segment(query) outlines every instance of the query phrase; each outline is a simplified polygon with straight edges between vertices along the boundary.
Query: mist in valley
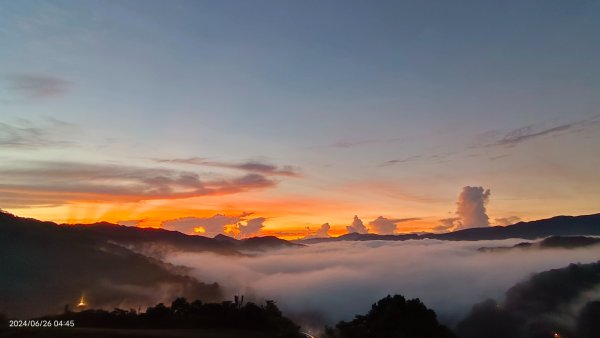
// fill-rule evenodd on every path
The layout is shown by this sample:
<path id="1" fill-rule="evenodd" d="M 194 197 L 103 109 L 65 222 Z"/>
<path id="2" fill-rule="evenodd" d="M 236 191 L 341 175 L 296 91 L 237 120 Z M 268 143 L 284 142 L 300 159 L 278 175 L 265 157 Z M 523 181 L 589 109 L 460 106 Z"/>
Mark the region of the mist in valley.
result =
<path id="1" fill-rule="evenodd" d="M 483 247 L 496 247 L 511 246 L 523 241 L 518 239 L 496 241 L 479 241 L 459 242 L 434 240 L 339 242 L 317 244 L 296 248 L 289 248 L 259 252 L 248 252 L 246 256 L 234 257 L 210 253 L 193 253 L 185 252 L 171 253 L 165 260 L 170 263 L 189 267 L 191 275 L 199 280 L 217 282 L 222 286 L 227 297 L 244 294 L 250 300 L 274 299 L 285 313 L 307 326 L 330 325 L 338 321 L 351 319 L 354 315 L 367 312 L 373 302 L 389 294 L 401 294 L 409 298 L 419 298 L 436 312 L 442 323 L 452 326 L 465 317 L 473 305 L 489 298 L 501 300 L 506 290 L 515 284 L 525 280 L 535 273 L 551 269 L 564 267 L 572 263 L 585 263 L 596 262 L 600 257 L 599 246 L 575 249 L 515 250 L 500 252 L 481 252 L 476 249 Z"/>

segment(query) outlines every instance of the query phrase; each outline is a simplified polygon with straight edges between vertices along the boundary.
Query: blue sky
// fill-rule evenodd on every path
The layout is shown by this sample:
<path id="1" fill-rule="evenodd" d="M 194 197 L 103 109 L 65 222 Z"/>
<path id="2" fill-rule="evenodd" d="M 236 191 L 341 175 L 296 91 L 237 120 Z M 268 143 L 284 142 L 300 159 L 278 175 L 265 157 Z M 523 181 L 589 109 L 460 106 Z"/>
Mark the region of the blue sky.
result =
<path id="1" fill-rule="evenodd" d="M 176 203 L 194 204 L 185 210 L 236 210 L 270 216 L 272 226 L 350 222 L 353 215 L 424 218 L 430 226 L 454 210 L 456 197 L 464 185 L 483 186 L 493 191 L 488 209 L 490 216 L 532 218 L 564 213 L 590 213 L 598 204 L 600 183 L 595 168 L 599 166 L 600 3 L 587 1 L 173 1 L 0 1 L 0 24 L 0 134 L 0 155 L 6 168 L 45 168 L 48 161 L 102 165 L 193 171 L 203 178 L 229 177 L 239 174 L 232 166 L 190 167 L 189 163 L 159 162 L 155 160 L 202 158 L 229 164 L 250 162 L 293 167 L 299 175 L 273 178 L 274 185 L 204 199 L 200 196 Z M 82 202 L 79 197 L 51 197 L 49 203 L 15 202 L 6 209 L 58 219 L 66 206 Z M 318 201 L 303 208 L 281 207 L 281 213 L 270 213 L 265 205 L 273 201 Z M 6 174 L 2 189 L 18 195 L 28 179 L 13 177 Z M 10 141 L 16 134 L 34 139 L 29 145 Z M 50 182 L 39 179 L 42 191 L 51 196 Z M 78 187 L 77 192 L 93 193 L 93 189 Z M 325 210 L 314 209 L 326 202 Z"/>

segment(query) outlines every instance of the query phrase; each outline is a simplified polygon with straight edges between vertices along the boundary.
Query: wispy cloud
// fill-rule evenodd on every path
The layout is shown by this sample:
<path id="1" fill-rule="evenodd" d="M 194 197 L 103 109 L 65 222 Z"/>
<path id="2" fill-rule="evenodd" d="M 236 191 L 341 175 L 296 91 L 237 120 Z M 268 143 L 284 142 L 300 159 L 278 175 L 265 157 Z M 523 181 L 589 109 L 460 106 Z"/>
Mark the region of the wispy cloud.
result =
<path id="1" fill-rule="evenodd" d="M 498 139 L 496 136 L 498 132 L 489 132 L 484 135 L 489 135 L 492 140 L 484 141 L 484 145 L 488 147 L 498 146 L 509 147 L 514 147 L 522 143 L 538 138 L 546 136 L 556 136 L 567 133 L 575 133 L 584 131 L 600 124 L 600 115 L 593 116 L 594 117 L 553 126 L 551 127 L 546 127 L 542 124 L 534 124 L 515 129 L 508 132 Z"/>
<path id="2" fill-rule="evenodd" d="M 573 126 L 573 124 L 564 124 L 556 127 L 540 130 L 536 130 L 535 126 L 528 126 L 520 128 L 513 130 L 506 134 L 503 138 L 492 144 L 492 145 L 507 146 L 514 146 L 525 141 L 545 135 L 554 134 L 571 129 Z"/>
<path id="3" fill-rule="evenodd" d="M 9 193 L 15 198 L 7 201 L 5 197 L 0 197 L 1 203 L 19 200 L 25 207 L 36 203 L 39 198 L 44 197 L 44 202 L 61 204 L 71 201 L 134 201 L 156 199 L 173 199 L 212 195 L 233 194 L 251 190 L 273 187 L 277 183 L 262 175 L 251 173 L 236 177 L 205 180 L 201 179 L 197 173 L 160 168 L 151 168 L 120 165 L 111 165 L 68 162 L 51 162 L 34 161 L 5 164 L 0 170 L 0 195 L 5 196 Z"/>
<path id="4" fill-rule="evenodd" d="M 384 144 L 397 142 L 406 140 L 406 137 L 398 137 L 396 138 L 390 138 L 368 139 L 341 139 L 329 145 L 329 147 L 338 148 L 351 148 L 371 144 Z"/>
<path id="5" fill-rule="evenodd" d="M 54 76 L 35 74 L 12 74 L 3 76 L 3 78 L 7 84 L 8 89 L 14 92 L 20 99 L 34 99 L 59 96 L 64 94 L 67 90 L 69 83 L 65 80 Z"/>
<path id="6" fill-rule="evenodd" d="M 378 166 L 382 167 L 394 165 L 402 164 L 415 161 L 420 159 L 421 157 L 421 155 L 415 155 L 413 156 L 412 156 L 400 159 L 388 160 Z"/>
<path id="7" fill-rule="evenodd" d="M 37 125 L 27 120 L 21 120 L 19 125 L 0 122 L 0 148 L 23 149 L 31 149 L 60 146 L 72 145 L 74 142 L 67 141 L 65 136 L 73 133 L 76 128 L 74 125 L 54 119 L 47 119 L 45 124 L 41 125 Z"/>
<path id="8" fill-rule="evenodd" d="M 285 176 L 296 177 L 300 176 L 298 168 L 288 165 L 279 167 L 271 164 L 258 161 L 248 161 L 236 163 L 232 162 L 217 161 L 206 158 L 198 157 L 190 157 L 192 158 L 176 159 L 152 159 L 156 162 L 163 163 L 185 164 L 189 165 L 204 166 L 224 168 L 233 169 L 256 173 L 269 176 Z"/>

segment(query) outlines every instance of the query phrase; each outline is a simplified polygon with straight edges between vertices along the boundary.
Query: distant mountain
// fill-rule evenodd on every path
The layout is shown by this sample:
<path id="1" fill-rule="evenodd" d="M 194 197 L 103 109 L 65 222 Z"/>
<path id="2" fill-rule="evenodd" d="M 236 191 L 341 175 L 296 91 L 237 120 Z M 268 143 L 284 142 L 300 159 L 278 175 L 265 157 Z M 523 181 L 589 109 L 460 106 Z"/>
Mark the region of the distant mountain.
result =
<path id="1" fill-rule="evenodd" d="M 346 241 L 363 241 L 380 240 L 397 241 L 401 241 L 415 239 L 422 239 L 421 235 L 413 234 L 391 235 L 367 234 L 349 233 L 351 234 L 345 234 L 338 237 L 320 238 L 315 238 L 295 240 L 295 243 L 307 244 L 311 244 L 327 242 Z"/>
<path id="2" fill-rule="evenodd" d="M 132 251 L 92 232 L 75 227 L 59 226 L 50 222 L 43 222 L 33 219 L 21 218 L 0 211 L 0 312 L 23 319 L 32 316 L 50 313 L 61 313 L 66 305 L 73 308 L 82 296 L 89 305 L 96 307 L 113 307 L 134 308 L 172 299 L 181 296 L 206 300 L 218 300 L 223 297 L 219 285 L 202 283 L 182 274 L 180 268 L 167 264 Z"/>
<path id="3" fill-rule="evenodd" d="M 105 222 L 90 224 L 62 225 L 60 226 L 82 234 L 94 236 L 94 238 L 101 238 L 129 248 L 137 252 L 140 252 L 155 257 L 160 257 L 169 252 L 176 251 L 186 251 L 190 252 L 209 251 L 229 255 L 239 255 L 240 253 L 235 249 L 235 245 L 231 242 L 225 242 L 202 236 L 187 235 L 180 232 L 161 229 L 133 227 L 113 224 Z"/>
<path id="4" fill-rule="evenodd" d="M 542 238 L 552 236 L 596 236 L 600 235 L 600 214 L 592 214 L 594 215 L 572 216 L 559 216 L 547 219 L 539 220 L 528 222 L 521 222 L 504 227 L 500 226 L 468 229 L 444 234 L 426 235 L 426 238 L 435 238 L 445 240 L 494 240 L 514 238 L 533 239 Z"/>
<path id="5" fill-rule="evenodd" d="M 242 255 L 246 252 L 300 246 L 272 236 L 258 237 L 240 240 L 221 235 L 214 238 L 187 235 L 176 231 L 122 226 L 104 222 L 92 224 L 63 225 L 26 218 L 19 217 L 0 211 L 0 311 L 15 316 L 28 316 L 62 311 L 65 304 L 73 304 L 83 294 L 96 307 L 110 306 L 133 307 L 142 306 L 181 296 L 209 301 L 221 299 L 221 290 L 217 284 L 204 284 L 186 276 L 185 268 L 172 266 L 159 260 L 167 253 L 177 251 L 198 252 L 207 251 L 227 255 Z"/>
<path id="6" fill-rule="evenodd" d="M 225 243 L 237 249 L 242 250 L 263 250 L 280 248 L 291 247 L 298 247 L 303 245 L 284 240 L 279 238 L 275 236 L 271 236 L 253 237 L 239 240 L 225 235 L 219 234 L 212 239 L 221 243 Z"/>
<path id="7" fill-rule="evenodd" d="M 91 224 L 61 225 L 79 232 L 93 235 L 97 238 L 102 238 L 127 247 L 135 251 L 154 257 L 161 257 L 166 253 L 174 251 L 180 251 L 195 252 L 208 251 L 226 255 L 242 255 L 241 251 L 251 251 L 273 249 L 284 247 L 290 247 L 299 245 L 273 236 L 255 237 L 240 240 L 220 234 L 213 238 L 195 235 L 188 235 L 175 231 L 160 229 L 131 227 L 102 222 Z"/>
<path id="8" fill-rule="evenodd" d="M 360 241 L 377 240 L 400 241 L 415 239 L 432 239 L 456 241 L 497 240 L 513 238 L 532 239 L 542 238 L 552 236 L 600 236 L 600 214 L 592 214 L 594 215 L 572 216 L 559 216 L 547 219 L 528 222 L 521 222 L 507 226 L 501 226 L 474 228 L 441 234 L 409 234 L 393 235 L 359 234 L 355 233 L 343 235 L 338 237 L 308 239 L 294 241 L 297 243 L 309 244 L 339 241 Z"/>

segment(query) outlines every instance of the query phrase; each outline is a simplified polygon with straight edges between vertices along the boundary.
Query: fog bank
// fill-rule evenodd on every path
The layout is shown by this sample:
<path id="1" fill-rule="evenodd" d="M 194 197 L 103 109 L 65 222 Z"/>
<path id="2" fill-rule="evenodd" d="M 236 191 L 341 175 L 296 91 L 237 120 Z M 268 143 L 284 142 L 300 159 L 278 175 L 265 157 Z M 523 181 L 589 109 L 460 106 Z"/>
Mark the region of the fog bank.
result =
<path id="1" fill-rule="evenodd" d="M 168 262 L 192 268 L 192 275 L 202 281 L 214 281 L 220 283 L 229 295 L 243 294 L 256 299 L 274 299 L 285 312 L 292 315 L 311 317 L 313 321 L 331 324 L 338 321 L 351 319 L 355 314 L 366 312 L 372 303 L 388 294 L 401 294 L 409 298 L 419 298 L 429 307 L 434 309 L 443 323 L 452 325 L 464 317 L 473 304 L 488 298 L 501 299 L 505 291 L 516 283 L 527 278 L 533 273 L 566 266 L 570 263 L 587 263 L 597 261 L 600 257 L 599 247 L 571 250 L 564 249 L 548 250 L 514 250 L 490 253 L 478 252 L 478 248 L 485 246 L 511 246 L 523 240 L 463 242 L 453 242 L 433 240 L 417 240 L 404 242 L 386 241 L 340 242 L 323 243 L 297 248 L 289 248 L 258 253 L 245 257 L 231 257 L 208 253 L 175 253 L 166 258 Z"/>

